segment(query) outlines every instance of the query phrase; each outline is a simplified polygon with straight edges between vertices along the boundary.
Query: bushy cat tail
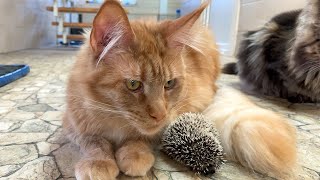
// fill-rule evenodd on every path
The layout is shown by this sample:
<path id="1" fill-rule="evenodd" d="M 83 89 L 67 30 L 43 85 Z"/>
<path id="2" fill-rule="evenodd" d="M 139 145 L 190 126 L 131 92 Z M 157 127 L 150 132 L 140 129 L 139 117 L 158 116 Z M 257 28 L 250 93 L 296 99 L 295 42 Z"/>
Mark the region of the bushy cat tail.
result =
<path id="1" fill-rule="evenodd" d="M 296 162 L 296 154 L 295 133 L 293 128 L 288 123 L 272 112 L 262 109 L 258 109 L 243 110 L 236 113 L 229 118 L 225 123 L 223 130 L 222 140 L 224 145 L 224 149 L 229 159 L 240 162 L 243 165 L 257 171 L 264 173 L 270 173 L 278 177 L 285 175 L 291 175 L 294 166 Z"/>
<path id="2" fill-rule="evenodd" d="M 296 179 L 296 174 L 298 169 L 296 165 L 297 154 L 296 149 L 296 137 L 295 128 L 284 118 L 272 111 L 260 108 L 251 102 L 250 100 L 240 93 L 234 90 L 230 91 L 227 89 L 223 88 L 218 90 L 214 103 L 207 108 L 204 113 L 207 118 L 214 121 L 218 130 L 220 133 L 221 142 L 228 160 L 238 162 L 244 166 L 259 172 L 267 174 L 280 179 Z"/>
<path id="3" fill-rule="evenodd" d="M 222 70 L 222 73 L 227 74 L 238 74 L 238 70 L 237 65 L 236 63 L 229 63 L 225 65 L 224 66 Z"/>

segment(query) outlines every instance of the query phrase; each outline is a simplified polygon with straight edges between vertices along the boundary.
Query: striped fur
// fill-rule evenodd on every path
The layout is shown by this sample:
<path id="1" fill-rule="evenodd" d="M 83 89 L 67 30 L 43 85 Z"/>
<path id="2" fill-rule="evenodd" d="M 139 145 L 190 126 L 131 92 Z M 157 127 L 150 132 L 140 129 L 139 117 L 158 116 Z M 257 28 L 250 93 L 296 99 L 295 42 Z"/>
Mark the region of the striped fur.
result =
<path id="1" fill-rule="evenodd" d="M 78 53 L 74 67 L 71 71 L 67 89 L 67 107 L 63 122 L 64 131 L 71 141 L 80 146 L 82 156 L 75 168 L 76 177 L 81 180 L 94 179 L 116 179 L 120 172 L 130 176 L 144 176 L 153 165 L 155 158 L 153 154 L 153 148 L 164 127 L 179 115 L 186 112 L 201 112 L 208 106 L 216 91 L 215 82 L 219 74 L 219 55 L 214 41 L 208 30 L 196 22 L 207 5 L 208 1 L 193 12 L 176 20 L 171 20 L 160 22 L 141 20 L 129 21 L 124 10 L 116 0 L 107 0 L 100 9 L 93 22 L 93 29 L 86 34 L 87 40 Z M 128 88 L 126 83 L 131 80 L 140 81 L 142 85 L 137 90 L 133 91 Z M 170 90 L 164 86 L 171 80 L 175 80 L 175 84 Z"/>

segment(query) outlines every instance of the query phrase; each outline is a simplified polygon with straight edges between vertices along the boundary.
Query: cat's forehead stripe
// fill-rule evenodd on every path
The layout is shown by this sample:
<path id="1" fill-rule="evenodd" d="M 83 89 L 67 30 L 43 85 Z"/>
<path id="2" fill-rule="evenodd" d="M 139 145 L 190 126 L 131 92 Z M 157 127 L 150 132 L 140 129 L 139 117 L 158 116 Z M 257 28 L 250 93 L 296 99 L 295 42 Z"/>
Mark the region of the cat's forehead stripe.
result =
<path id="1" fill-rule="evenodd" d="M 136 51 L 140 52 L 141 53 L 162 55 L 165 50 L 165 43 L 160 32 L 156 27 L 154 23 L 150 22 L 151 23 L 142 23 L 138 21 L 134 21 L 133 23 L 132 21 L 132 28 L 135 33 L 136 43 L 134 47 Z"/>

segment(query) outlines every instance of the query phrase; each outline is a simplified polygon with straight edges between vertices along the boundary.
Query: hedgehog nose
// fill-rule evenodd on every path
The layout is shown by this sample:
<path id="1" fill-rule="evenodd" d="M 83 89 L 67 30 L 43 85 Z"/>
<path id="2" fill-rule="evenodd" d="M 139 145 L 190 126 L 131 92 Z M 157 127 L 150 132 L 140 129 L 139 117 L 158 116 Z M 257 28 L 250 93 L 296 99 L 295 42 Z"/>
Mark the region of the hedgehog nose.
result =
<path id="1" fill-rule="evenodd" d="M 165 117 L 167 113 L 165 106 L 161 103 L 157 103 L 153 105 L 148 105 L 147 110 L 147 111 L 151 118 L 158 122 L 162 121 Z"/>

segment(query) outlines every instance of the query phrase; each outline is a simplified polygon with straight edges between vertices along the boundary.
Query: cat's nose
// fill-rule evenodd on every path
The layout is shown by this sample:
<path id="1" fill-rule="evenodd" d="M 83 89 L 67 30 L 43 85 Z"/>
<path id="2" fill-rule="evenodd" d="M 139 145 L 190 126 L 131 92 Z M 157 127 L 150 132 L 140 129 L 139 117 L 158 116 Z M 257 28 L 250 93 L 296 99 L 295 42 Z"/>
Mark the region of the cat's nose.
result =
<path id="1" fill-rule="evenodd" d="M 147 111 L 151 118 L 152 117 L 155 121 L 159 122 L 162 121 L 165 117 L 167 113 L 165 107 L 154 106 L 152 107 L 153 106 L 148 106 L 147 109 Z"/>
<path id="2" fill-rule="evenodd" d="M 149 113 L 150 116 L 155 120 L 159 122 L 163 120 L 166 115 L 166 113 L 159 112 L 155 112 L 153 113 Z"/>

